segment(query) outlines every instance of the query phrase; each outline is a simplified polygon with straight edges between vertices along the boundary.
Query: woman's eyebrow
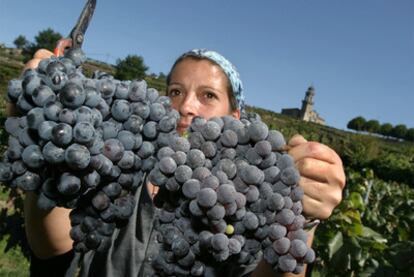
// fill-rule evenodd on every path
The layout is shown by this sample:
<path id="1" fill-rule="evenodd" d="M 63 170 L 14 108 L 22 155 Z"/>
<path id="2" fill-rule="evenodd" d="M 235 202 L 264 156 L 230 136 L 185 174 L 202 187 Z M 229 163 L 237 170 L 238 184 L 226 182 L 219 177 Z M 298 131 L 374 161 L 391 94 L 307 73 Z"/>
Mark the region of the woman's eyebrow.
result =
<path id="1" fill-rule="evenodd" d="M 169 85 L 174 85 L 183 86 L 181 83 L 177 82 L 170 82 Z"/>

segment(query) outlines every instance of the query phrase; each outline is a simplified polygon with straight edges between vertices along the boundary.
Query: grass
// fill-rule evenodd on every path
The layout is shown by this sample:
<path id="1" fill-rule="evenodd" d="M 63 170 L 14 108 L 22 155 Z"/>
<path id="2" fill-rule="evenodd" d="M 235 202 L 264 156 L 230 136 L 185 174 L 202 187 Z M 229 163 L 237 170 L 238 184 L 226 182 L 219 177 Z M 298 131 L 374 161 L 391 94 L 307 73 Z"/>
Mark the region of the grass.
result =
<path id="1" fill-rule="evenodd" d="M 7 276 L 13 277 L 28 276 L 29 274 L 29 262 L 23 255 L 20 247 L 10 249 L 6 252 L 8 236 L 5 236 L 0 242 L 0 277 Z"/>

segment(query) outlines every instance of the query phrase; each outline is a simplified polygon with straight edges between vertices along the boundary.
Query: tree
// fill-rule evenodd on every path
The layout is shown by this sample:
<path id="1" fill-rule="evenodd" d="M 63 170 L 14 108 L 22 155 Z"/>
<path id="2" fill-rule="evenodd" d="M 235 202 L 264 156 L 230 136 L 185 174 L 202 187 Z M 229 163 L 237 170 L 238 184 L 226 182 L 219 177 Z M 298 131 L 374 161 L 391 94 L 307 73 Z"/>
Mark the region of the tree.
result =
<path id="1" fill-rule="evenodd" d="M 409 128 L 406 133 L 405 139 L 410 141 L 414 141 L 414 128 Z"/>
<path id="2" fill-rule="evenodd" d="M 28 46 L 29 45 L 29 41 L 27 40 L 25 36 L 21 35 L 19 35 L 13 42 L 16 47 L 16 48 L 21 49 L 22 49 Z"/>
<path id="3" fill-rule="evenodd" d="M 143 79 L 145 76 L 148 69 L 148 68 L 144 63 L 144 61 L 142 57 L 137 55 L 129 55 L 124 59 L 119 59 L 117 60 L 115 77 L 120 80 L 124 80 Z"/>
<path id="4" fill-rule="evenodd" d="M 392 136 L 397 138 L 404 139 L 406 135 L 407 131 L 407 127 L 403 124 L 398 124 L 400 125 L 397 125 L 392 129 L 391 134 Z"/>
<path id="5" fill-rule="evenodd" d="M 47 49 L 53 51 L 53 50 L 56 46 L 58 40 L 62 38 L 62 35 L 59 33 L 50 28 L 47 29 L 39 32 L 37 36 L 35 38 L 35 42 L 34 46 L 37 50 L 42 48 Z"/>
<path id="6" fill-rule="evenodd" d="M 366 122 L 365 118 L 359 116 L 349 121 L 346 128 L 354 130 L 359 131 L 363 130 L 363 127 Z"/>
<path id="7" fill-rule="evenodd" d="M 379 133 L 385 136 L 389 136 L 391 135 L 391 131 L 393 128 L 393 126 L 389 123 L 385 123 L 380 126 Z"/>
<path id="8" fill-rule="evenodd" d="M 363 127 L 364 130 L 369 132 L 372 133 L 378 133 L 378 132 L 380 128 L 380 124 L 378 120 L 370 120 L 366 122 Z"/>
<path id="9" fill-rule="evenodd" d="M 62 38 L 62 35 L 59 33 L 50 28 L 47 29 L 39 32 L 35 38 L 35 42 L 33 43 L 27 43 L 22 52 L 24 58 L 24 62 L 26 62 L 32 58 L 35 52 L 39 49 L 47 49 L 51 51 L 55 48 L 58 40 Z"/>

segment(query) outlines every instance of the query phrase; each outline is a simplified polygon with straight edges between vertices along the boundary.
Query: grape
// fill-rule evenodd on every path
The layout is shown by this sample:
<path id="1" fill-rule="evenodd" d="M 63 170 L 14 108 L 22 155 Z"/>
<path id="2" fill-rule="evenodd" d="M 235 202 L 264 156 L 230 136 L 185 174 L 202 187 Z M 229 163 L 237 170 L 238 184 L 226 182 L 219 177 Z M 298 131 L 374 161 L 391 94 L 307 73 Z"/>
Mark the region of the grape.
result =
<path id="1" fill-rule="evenodd" d="M 197 149 L 191 149 L 188 153 L 186 163 L 193 169 L 200 167 L 204 165 L 205 157 L 202 151 L 201 151 Z"/>
<path id="2" fill-rule="evenodd" d="M 158 131 L 157 130 L 157 123 L 153 121 L 148 121 L 143 127 L 143 134 L 146 138 L 151 140 L 156 138 L 157 136 Z"/>
<path id="3" fill-rule="evenodd" d="M 272 246 L 276 253 L 277 253 L 280 255 L 287 253 L 290 247 L 291 243 L 291 242 L 288 238 L 284 237 L 281 238 L 274 241 Z"/>
<path id="4" fill-rule="evenodd" d="M 189 245 L 185 239 L 180 238 L 178 239 L 173 241 L 171 247 L 172 250 L 175 256 L 180 257 L 186 256 L 189 251 Z"/>
<path id="5" fill-rule="evenodd" d="M 267 208 L 271 211 L 278 211 L 282 209 L 284 207 L 285 203 L 284 199 L 281 195 L 277 193 L 273 193 L 270 197 L 267 198 Z"/>
<path id="6" fill-rule="evenodd" d="M 275 223 L 271 225 L 269 231 L 269 236 L 272 240 L 276 240 L 280 239 L 285 236 L 287 232 L 286 227 L 277 223 Z"/>
<path id="7" fill-rule="evenodd" d="M 201 131 L 201 132 L 203 136 L 206 140 L 214 141 L 215 140 L 219 137 L 221 132 L 221 128 L 216 122 L 212 121 L 208 121 L 205 125 Z"/>
<path id="8" fill-rule="evenodd" d="M 176 180 L 180 183 L 184 183 L 189 180 L 192 176 L 193 171 L 192 170 L 191 168 L 185 165 L 182 165 L 178 166 L 174 174 Z"/>
<path id="9" fill-rule="evenodd" d="M 86 144 L 90 142 L 94 139 L 95 135 L 95 130 L 93 126 L 89 123 L 85 122 L 79 122 L 74 126 L 73 131 L 73 135 L 74 141 L 82 144 Z"/>
<path id="10" fill-rule="evenodd" d="M 278 262 L 279 256 L 273 249 L 272 247 L 268 247 L 264 250 L 264 254 L 263 256 L 265 261 L 270 264 L 276 264 Z"/>
<path id="11" fill-rule="evenodd" d="M 283 225 L 288 225 L 292 223 L 295 217 L 294 212 L 289 209 L 282 209 L 276 216 L 276 218 L 277 222 Z"/>
<path id="12" fill-rule="evenodd" d="M 124 147 L 122 143 L 119 140 L 115 139 L 109 139 L 104 142 L 103 154 L 107 157 L 112 161 L 114 162 L 118 161 L 123 157 Z"/>
<path id="13" fill-rule="evenodd" d="M 43 106 L 43 110 L 45 118 L 52 121 L 58 121 L 58 119 L 61 109 L 62 111 L 62 104 L 61 106 L 60 102 L 48 102 Z"/>
<path id="14" fill-rule="evenodd" d="M 295 239 L 291 241 L 291 244 L 289 252 L 293 257 L 297 258 L 301 258 L 305 256 L 307 254 L 308 248 L 305 242 L 302 241 L 297 239 Z"/>
<path id="15" fill-rule="evenodd" d="M 53 127 L 52 132 L 52 142 L 57 145 L 60 146 L 64 146 L 69 144 L 72 140 L 72 127 L 69 125 L 65 123 L 60 123 Z"/>
<path id="16" fill-rule="evenodd" d="M 139 102 L 144 101 L 146 97 L 147 83 L 143 80 L 141 81 L 132 81 L 129 88 L 128 96 L 130 100 L 134 102 Z"/>
<path id="17" fill-rule="evenodd" d="M 183 195 L 189 199 L 194 199 L 196 198 L 198 193 L 200 190 L 200 183 L 198 180 L 194 179 L 190 179 L 184 183 L 182 187 L 182 191 Z"/>
<path id="18" fill-rule="evenodd" d="M 254 166 L 249 165 L 240 172 L 241 176 L 240 176 L 245 183 L 252 185 L 257 185 L 261 183 L 264 179 L 264 173 L 259 169 L 255 166 Z"/>
<path id="19" fill-rule="evenodd" d="M 238 142 L 238 138 L 236 133 L 234 131 L 230 130 L 225 130 L 222 134 L 220 140 L 223 145 L 223 146 L 228 147 L 234 147 L 236 146 Z"/>
<path id="20" fill-rule="evenodd" d="M 86 56 L 81 48 L 71 48 L 66 51 L 65 52 L 64 57 L 71 60 L 76 67 L 80 66 L 82 64 L 86 61 Z"/>
<path id="21" fill-rule="evenodd" d="M 7 89 L 7 95 L 12 101 L 16 102 L 19 97 L 22 93 L 23 88 L 22 87 L 22 81 L 20 80 L 14 79 L 9 81 Z"/>
<path id="22" fill-rule="evenodd" d="M 0 181 L 2 182 L 11 181 L 13 177 L 13 174 L 12 169 L 9 164 L 4 163 L 0 163 Z"/>
<path id="23" fill-rule="evenodd" d="M 134 102 L 130 104 L 131 106 L 131 110 L 133 114 L 141 118 L 142 119 L 146 119 L 149 117 L 150 113 L 150 108 L 146 103 L 140 102 Z"/>
<path id="24" fill-rule="evenodd" d="M 80 188 L 81 184 L 81 182 L 79 178 L 75 176 L 65 172 L 60 177 L 57 186 L 58 191 L 63 194 L 66 195 L 72 195 L 78 192 Z"/>
<path id="25" fill-rule="evenodd" d="M 23 150 L 22 155 L 22 159 L 25 164 L 31 168 L 39 168 L 43 166 L 44 164 L 44 158 L 42 154 L 41 149 L 38 145 L 30 145 Z"/>
<path id="26" fill-rule="evenodd" d="M 38 87 L 33 91 L 32 98 L 33 101 L 37 106 L 42 107 L 46 104 L 50 102 L 55 102 L 56 100 L 56 95 L 49 87 L 44 85 L 41 85 Z"/>
<path id="27" fill-rule="evenodd" d="M 216 204 L 206 212 L 207 217 L 212 220 L 219 220 L 223 219 L 226 214 L 226 210 L 225 209 L 222 205 L 218 204 Z"/>
<path id="28" fill-rule="evenodd" d="M 133 168 L 135 160 L 135 156 L 133 152 L 131 151 L 124 151 L 123 154 L 122 158 L 118 161 L 117 165 L 122 169 L 129 169 Z"/>
<path id="29" fill-rule="evenodd" d="M 157 121 L 159 121 L 163 118 L 166 113 L 166 111 L 163 104 L 159 103 L 152 103 L 150 106 L 150 114 L 149 116 L 151 120 L 159 122 Z"/>
<path id="30" fill-rule="evenodd" d="M 203 143 L 200 150 L 204 153 L 205 157 L 209 158 L 213 158 L 216 154 L 217 150 L 216 145 L 215 143 L 211 141 L 208 141 Z"/>
<path id="31" fill-rule="evenodd" d="M 228 249 L 229 240 L 227 236 L 223 234 L 219 233 L 214 235 L 213 235 L 211 239 L 211 244 L 214 250 L 219 251 L 223 251 L 227 249 Z"/>
<path id="32" fill-rule="evenodd" d="M 131 132 L 124 130 L 123 130 L 118 133 L 117 138 L 123 145 L 125 150 L 133 150 L 138 149 L 142 142 L 142 137 L 137 135 L 135 135 Z"/>
<path id="33" fill-rule="evenodd" d="M 153 154 L 155 150 L 155 149 L 152 143 L 145 141 L 144 141 L 141 146 L 138 152 L 139 157 L 143 158 L 143 159 L 147 158 Z"/>
<path id="34" fill-rule="evenodd" d="M 71 168 L 76 169 L 84 169 L 88 166 L 91 159 L 90 153 L 86 147 L 75 143 L 71 145 L 65 150 L 65 161 Z"/>
<path id="35" fill-rule="evenodd" d="M 254 148 L 257 154 L 261 156 L 261 157 L 265 157 L 271 154 L 272 149 L 271 144 L 267 141 L 260 141 L 255 144 Z"/>
<path id="36" fill-rule="evenodd" d="M 20 175 L 24 174 L 26 172 L 27 168 L 23 161 L 21 160 L 17 160 L 12 163 L 11 168 L 10 168 L 9 164 L 5 169 L 3 167 L 2 171 L 3 173 L 1 174 L 5 180 L 2 181 L 10 181 L 12 175 L 7 171 L 11 169 L 11 171 L 15 174 Z M 0 163 L 0 166 L 6 166 L 6 164 L 4 163 Z"/>
<path id="37" fill-rule="evenodd" d="M 219 188 L 220 183 L 217 177 L 213 175 L 208 175 L 207 177 L 203 177 L 201 180 L 202 180 L 202 188 L 210 188 L 214 190 L 218 190 L 216 189 Z M 195 174 L 193 174 L 194 179 L 195 178 Z M 200 180 L 200 178 L 196 178 L 198 179 Z"/>
<path id="38" fill-rule="evenodd" d="M 100 79 L 97 84 L 97 87 L 101 94 L 102 98 L 108 99 L 112 99 L 115 93 L 115 85 L 112 80 L 107 78 L 102 78 L 104 79 Z"/>
<path id="39" fill-rule="evenodd" d="M 246 213 L 243 219 L 243 225 L 244 225 L 246 229 L 250 230 L 254 230 L 255 229 L 259 226 L 259 222 L 257 217 L 254 213 L 250 212 L 246 212 Z"/>
<path id="40" fill-rule="evenodd" d="M 50 141 L 52 138 L 52 128 L 58 124 L 52 121 L 44 121 L 39 125 L 38 130 L 39 137 L 45 140 L 46 141 Z"/>
<path id="41" fill-rule="evenodd" d="M 265 123 L 264 123 L 260 121 L 254 121 L 256 122 L 252 122 L 250 126 L 248 128 L 248 133 L 251 140 L 255 142 L 258 142 L 262 140 L 265 140 L 268 135 L 268 128 Z"/>
<path id="42" fill-rule="evenodd" d="M 201 130 L 204 126 L 206 122 L 207 122 L 205 118 L 199 116 L 195 116 L 192 120 L 191 126 L 191 130 L 194 132 L 201 132 Z"/>
<path id="43" fill-rule="evenodd" d="M 293 185 L 298 183 L 300 178 L 300 176 L 296 168 L 292 167 L 288 167 L 284 169 L 283 169 L 281 173 L 280 178 L 283 183 L 287 185 Z"/>
<path id="44" fill-rule="evenodd" d="M 42 210 L 49 211 L 55 207 L 56 207 L 56 202 L 53 200 L 49 198 L 42 193 L 40 193 L 37 200 L 37 206 Z"/>
<path id="45" fill-rule="evenodd" d="M 187 153 L 190 149 L 190 143 L 186 139 L 182 137 L 177 137 L 175 136 L 170 139 L 169 147 L 173 149 L 175 151 L 181 151 L 185 153 Z"/>
<path id="46" fill-rule="evenodd" d="M 31 96 L 36 88 L 40 86 L 41 84 L 41 79 L 36 75 L 27 75 L 29 76 L 24 76 L 22 84 L 23 90 L 25 94 Z"/>
<path id="47" fill-rule="evenodd" d="M 42 108 L 37 107 L 30 110 L 27 115 L 27 119 L 28 127 L 35 130 L 38 129 L 39 125 L 45 120 Z"/>
<path id="48" fill-rule="evenodd" d="M 110 199 L 106 194 L 102 192 L 99 192 L 93 197 L 92 202 L 93 207 L 99 211 L 106 209 L 109 205 L 110 203 Z"/>
<path id="49" fill-rule="evenodd" d="M 128 119 L 132 112 L 130 108 L 130 105 L 128 101 L 124 100 L 115 100 L 111 107 L 111 111 L 112 117 L 116 119 L 117 120 L 122 122 Z"/>
<path id="50" fill-rule="evenodd" d="M 194 149 L 201 149 L 202 145 L 205 143 L 205 139 L 204 138 L 200 132 L 194 132 L 189 135 L 188 139 L 191 145 L 191 148 Z"/>
<path id="51" fill-rule="evenodd" d="M 69 108 L 77 108 L 81 106 L 84 102 L 86 98 L 86 95 L 83 89 L 78 85 L 74 83 L 70 82 L 69 82 L 60 90 L 59 97 L 59 98 L 63 105 L 64 105 Z"/>
<path id="52" fill-rule="evenodd" d="M 57 146 L 51 142 L 49 142 L 43 147 L 42 152 L 43 156 L 46 161 L 52 164 L 55 164 L 63 162 L 65 159 L 65 149 L 61 148 Z"/>
<path id="53" fill-rule="evenodd" d="M 304 262 L 307 263 L 312 263 L 315 259 L 315 253 L 313 249 L 309 248 L 303 259 Z"/>
<path id="54" fill-rule="evenodd" d="M 277 151 L 282 149 L 284 145 L 287 145 L 283 136 L 279 131 L 275 130 L 270 130 L 266 139 L 271 145 L 273 151 Z"/>
<path id="55" fill-rule="evenodd" d="M 233 203 L 236 199 L 236 191 L 234 187 L 234 186 L 228 184 L 224 184 L 220 186 L 219 186 L 217 190 L 217 199 L 220 203 L 224 204 L 228 204 Z"/>
<path id="56" fill-rule="evenodd" d="M 204 188 L 200 190 L 200 191 L 197 195 L 197 199 L 198 203 L 201 207 L 208 208 L 210 208 L 214 206 L 217 200 L 217 195 L 215 191 L 213 189 L 209 188 Z"/>

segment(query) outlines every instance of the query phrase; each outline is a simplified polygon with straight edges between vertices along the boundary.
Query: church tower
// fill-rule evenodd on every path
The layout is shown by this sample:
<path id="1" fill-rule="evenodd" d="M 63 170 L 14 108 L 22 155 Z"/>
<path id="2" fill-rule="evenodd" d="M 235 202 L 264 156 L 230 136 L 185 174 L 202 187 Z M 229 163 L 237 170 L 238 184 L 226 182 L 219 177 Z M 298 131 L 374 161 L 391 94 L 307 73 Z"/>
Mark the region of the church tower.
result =
<path id="1" fill-rule="evenodd" d="M 302 100 L 302 104 L 301 113 L 302 120 L 309 121 L 310 121 L 312 113 L 313 113 L 313 107 L 314 101 L 313 103 L 313 98 L 315 94 L 314 88 L 311 85 L 306 92 L 304 100 Z"/>

